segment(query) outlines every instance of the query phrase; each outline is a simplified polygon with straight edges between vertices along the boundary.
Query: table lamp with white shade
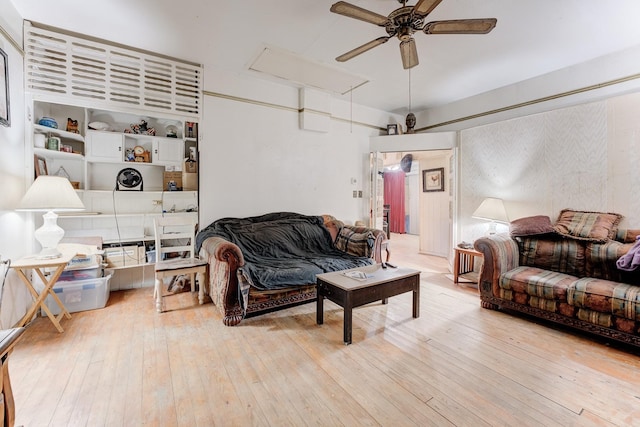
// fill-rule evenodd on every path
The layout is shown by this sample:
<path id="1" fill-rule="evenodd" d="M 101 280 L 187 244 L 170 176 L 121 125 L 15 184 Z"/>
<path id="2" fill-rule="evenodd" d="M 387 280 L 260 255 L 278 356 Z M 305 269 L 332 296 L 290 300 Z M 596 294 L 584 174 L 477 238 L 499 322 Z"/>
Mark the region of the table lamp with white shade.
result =
<path id="1" fill-rule="evenodd" d="M 47 212 L 43 215 L 44 225 L 35 231 L 35 237 L 42 247 L 42 251 L 36 256 L 40 259 L 56 258 L 62 255 L 56 247 L 64 235 L 64 230 L 56 224 L 58 216 L 55 212 L 72 211 L 78 211 L 86 209 L 67 177 L 42 175 L 37 177 L 22 199 L 16 211 L 42 211 Z"/>
<path id="2" fill-rule="evenodd" d="M 488 233 L 487 234 L 491 235 L 496 233 L 496 222 L 505 223 L 509 223 L 509 221 L 502 199 L 494 198 L 485 198 L 478 208 L 474 212 L 472 215 L 473 218 L 490 221 Z"/>

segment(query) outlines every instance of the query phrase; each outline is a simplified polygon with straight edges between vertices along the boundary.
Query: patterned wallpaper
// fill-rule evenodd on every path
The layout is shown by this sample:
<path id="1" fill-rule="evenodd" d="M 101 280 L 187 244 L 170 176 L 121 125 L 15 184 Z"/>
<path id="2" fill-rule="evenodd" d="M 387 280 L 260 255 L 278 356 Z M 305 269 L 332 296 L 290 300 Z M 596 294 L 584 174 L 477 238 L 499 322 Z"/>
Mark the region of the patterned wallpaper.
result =
<path id="1" fill-rule="evenodd" d="M 505 121 L 462 131 L 460 137 L 459 235 L 462 240 L 472 240 L 485 234 L 487 223 L 470 217 L 485 196 L 503 198 L 510 219 L 540 214 L 547 215 L 554 221 L 561 209 L 570 208 L 583 210 L 617 212 L 625 216 L 622 226 L 640 228 L 640 200 L 635 196 L 640 191 L 640 149 L 640 94 L 632 94 L 601 101 Z M 508 229 L 504 225 L 499 231 Z"/>

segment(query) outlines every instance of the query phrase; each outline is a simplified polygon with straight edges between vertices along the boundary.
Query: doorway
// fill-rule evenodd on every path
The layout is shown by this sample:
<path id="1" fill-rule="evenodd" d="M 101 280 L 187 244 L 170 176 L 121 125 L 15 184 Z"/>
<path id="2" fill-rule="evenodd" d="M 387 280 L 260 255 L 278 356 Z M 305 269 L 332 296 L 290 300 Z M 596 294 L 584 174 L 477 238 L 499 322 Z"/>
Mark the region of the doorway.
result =
<path id="1" fill-rule="evenodd" d="M 418 236 L 416 249 L 417 253 L 450 258 L 453 227 L 453 214 L 455 187 L 455 182 L 453 178 L 454 150 L 426 150 L 424 151 L 398 152 L 386 152 L 381 154 L 383 162 L 383 175 L 385 190 L 383 194 L 383 205 L 390 205 L 390 216 L 393 217 L 394 209 L 402 209 L 398 216 L 403 216 L 403 223 L 399 230 L 389 224 L 391 233 L 405 233 Z M 444 184 L 442 191 L 425 191 L 423 180 L 424 171 L 436 170 L 442 168 Z M 398 183 L 394 184 L 397 192 L 403 193 L 402 198 L 402 203 L 394 203 L 399 197 L 391 197 L 390 201 L 387 189 L 387 177 L 393 177 L 390 181 L 401 181 L 401 191 Z M 410 168 L 406 168 L 407 172 L 403 171 L 401 164 L 407 155 L 411 155 L 412 160 Z M 397 179 L 398 174 L 402 174 L 402 179 Z"/>

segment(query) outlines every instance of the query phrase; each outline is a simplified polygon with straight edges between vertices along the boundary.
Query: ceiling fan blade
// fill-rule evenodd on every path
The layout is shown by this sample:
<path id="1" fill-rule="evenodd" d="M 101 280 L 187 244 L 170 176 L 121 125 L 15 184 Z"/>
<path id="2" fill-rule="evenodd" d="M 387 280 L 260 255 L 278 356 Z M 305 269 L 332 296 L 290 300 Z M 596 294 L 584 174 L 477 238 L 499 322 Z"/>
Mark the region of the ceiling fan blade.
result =
<path id="1" fill-rule="evenodd" d="M 469 19 L 457 20 L 433 21 L 426 24 L 422 30 L 427 34 L 488 34 L 496 25 L 498 19 L 492 18 L 484 18 L 482 19 Z"/>
<path id="2" fill-rule="evenodd" d="M 336 61 L 340 62 L 344 62 L 371 49 L 379 45 L 386 43 L 390 37 L 380 37 L 364 44 L 344 54 L 337 57 Z"/>
<path id="3" fill-rule="evenodd" d="M 409 69 L 419 64 L 417 50 L 415 41 L 412 37 L 410 40 L 404 41 L 400 43 L 400 48 L 403 65 L 403 69 Z"/>
<path id="4" fill-rule="evenodd" d="M 380 26 L 384 26 L 389 21 L 387 17 L 379 14 L 343 1 L 339 1 L 331 6 L 330 11 L 339 14 L 352 18 L 360 20 Z"/>
<path id="5" fill-rule="evenodd" d="M 416 14 L 424 17 L 430 13 L 439 5 L 442 0 L 420 0 L 414 7 L 413 12 Z"/>

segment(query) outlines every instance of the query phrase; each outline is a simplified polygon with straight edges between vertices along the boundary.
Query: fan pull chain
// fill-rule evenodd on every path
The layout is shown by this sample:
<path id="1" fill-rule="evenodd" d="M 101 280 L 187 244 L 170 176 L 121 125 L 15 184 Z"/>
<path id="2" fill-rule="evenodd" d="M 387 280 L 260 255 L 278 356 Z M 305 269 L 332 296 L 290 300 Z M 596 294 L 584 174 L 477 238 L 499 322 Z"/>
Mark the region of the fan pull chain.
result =
<path id="1" fill-rule="evenodd" d="M 353 133 L 353 86 L 350 86 L 350 133 Z"/>
<path id="2" fill-rule="evenodd" d="M 412 111 L 412 107 L 411 90 L 411 69 L 408 70 L 409 76 L 409 113 L 413 112 Z"/>

